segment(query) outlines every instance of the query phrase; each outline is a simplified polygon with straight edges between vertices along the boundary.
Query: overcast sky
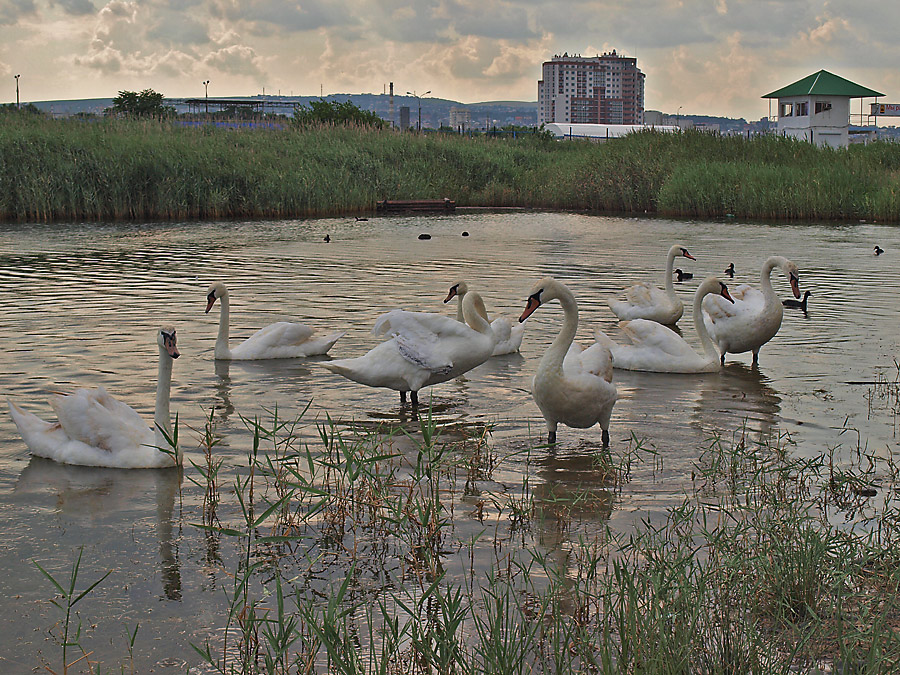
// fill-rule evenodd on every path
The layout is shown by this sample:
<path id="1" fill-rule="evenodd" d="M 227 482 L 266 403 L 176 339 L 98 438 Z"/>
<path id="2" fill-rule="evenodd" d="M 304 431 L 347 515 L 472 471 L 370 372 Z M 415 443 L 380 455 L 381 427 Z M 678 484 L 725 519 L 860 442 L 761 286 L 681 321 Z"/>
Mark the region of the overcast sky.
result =
<path id="1" fill-rule="evenodd" d="M 280 94 L 383 93 L 391 80 L 397 93 L 416 92 L 467 103 L 491 100 L 536 100 L 541 63 L 558 53 L 593 55 L 611 50 L 636 58 L 646 76 L 645 108 L 675 113 L 720 115 L 758 119 L 768 113 L 768 103 L 759 96 L 823 68 L 886 94 L 884 102 L 900 102 L 900 40 L 900 2 L 844 0 L 596 0 L 297 0 L 0 0 L 0 102 L 15 101 L 15 74 L 20 74 L 21 101 L 111 97 L 121 90 L 153 89 L 171 97 L 202 96 L 208 78 L 210 96 Z"/>

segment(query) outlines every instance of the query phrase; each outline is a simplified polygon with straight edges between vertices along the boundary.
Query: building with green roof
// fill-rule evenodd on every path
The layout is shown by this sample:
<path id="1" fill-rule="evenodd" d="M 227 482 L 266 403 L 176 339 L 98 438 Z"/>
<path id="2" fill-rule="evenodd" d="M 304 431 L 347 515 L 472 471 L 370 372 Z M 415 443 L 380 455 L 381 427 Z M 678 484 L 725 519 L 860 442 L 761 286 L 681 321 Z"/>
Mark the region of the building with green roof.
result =
<path id="1" fill-rule="evenodd" d="M 777 129 L 780 134 L 832 147 L 846 147 L 849 143 L 850 100 L 854 98 L 876 98 L 885 94 L 862 86 L 824 70 L 819 71 L 763 96 L 767 99 L 777 99 Z"/>

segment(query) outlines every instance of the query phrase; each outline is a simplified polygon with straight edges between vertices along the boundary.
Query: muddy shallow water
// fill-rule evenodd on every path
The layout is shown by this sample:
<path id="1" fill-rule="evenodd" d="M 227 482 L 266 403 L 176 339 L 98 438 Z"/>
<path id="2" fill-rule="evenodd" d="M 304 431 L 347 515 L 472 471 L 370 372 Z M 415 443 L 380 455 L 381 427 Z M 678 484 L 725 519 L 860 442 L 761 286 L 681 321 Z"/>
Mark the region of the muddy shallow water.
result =
<path id="1" fill-rule="evenodd" d="M 5 396 L 48 419 L 47 393 L 100 384 L 152 420 L 156 372 L 155 328 L 173 323 L 183 356 L 174 365 L 172 399 L 188 458 L 199 462 L 197 436 L 211 408 L 223 441 L 216 450 L 230 468 L 243 467 L 250 436 L 242 419 L 276 408 L 282 417 L 298 415 L 309 405 L 299 432 L 314 444 L 318 420 L 373 424 L 407 419 L 396 392 L 359 386 L 327 371 L 314 359 L 226 364 L 211 358 L 219 313 L 204 314 L 207 285 L 218 278 L 231 289 L 232 342 L 275 320 L 300 320 L 322 331 L 347 330 L 331 352 L 332 357 L 358 356 L 377 343 L 369 331 L 379 313 L 397 307 L 455 315 L 455 307 L 441 304 L 451 284 L 462 278 L 483 295 L 490 315 L 519 316 L 534 280 L 552 274 L 570 286 L 581 307 L 578 340 L 589 345 L 595 327 L 619 338 L 616 320 L 605 301 L 639 279 L 662 285 L 666 250 L 681 242 L 698 260 L 677 263 L 695 278 L 675 285 L 687 308 L 680 329 L 697 346 L 689 314 L 693 290 L 702 279 L 734 262 L 738 276 L 730 284 L 758 282 L 761 264 L 771 253 L 787 256 L 801 268 L 801 290 L 811 289 L 808 314 L 787 309 L 781 331 L 761 352 L 759 368 L 750 368 L 750 354 L 731 356 L 722 372 L 702 376 L 615 372 L 619 395 L 611 423 L 612 453 L 624 452 L 636 442 L 656 456 L 639 464 L 619 496 L 611 497 L 594 471 L 601 431 L 560 428 L 558 450 L 535 449 L 546 432 L 528 389 L 538 360 L 560 327 L 563 314 L 556 303 L 541 308 L 529 320 L 520 354 L 497 357 L 457 380 L 421 392 L 439 421 L 491 426 L 490 447 L 503 461 L 485 490 L 514 494 L 527 470 L 536 496 L 593 488 L 579 514 L 585 522 L 625 531 L 638 519 L 653 518 L 680 501 L 700 452 L 717 433 L 727 438 L 745 428 L 754 440 L 791 439 L 791 452 L 811 457 L 836 446 L 839 459 L 861 445 L 885 455 L 896 447 L 896 418 L 872 393 L 876 379 L 895 380 L 900 341 L 897 321 L 900 287 L 900 229 L 875 224 L 787 225 L 678 221 L 514 212 L 436 216 L 208 224 L 4 226 L 0 231 L 0 386 Z M 46 632 L 58 620 L 50 588 L 30 560 L 61 574 L 84 544 L 82 574 L 86 583 L 112 568 L 111 577 L 80 605 L 95 656 L 113 670 L 126 659 L 127 632 L 140 623 L 134 654 L 139 672 L 178 672 L 199 660 L 191 648 L 222 628 L 229 542 L 217 550 L 197 527 L 201 490 L 173 472 L 108 470 L 66 466 L 31 458 L 6 412 L 0 420 L 0 522 L 6 535 L 2 547 L 0 670 L 22 673 L 58 655 Z M 456 525 L 459 540 L 482 525 L 460 507 Z M 549 529 L 534 539 L 552 550 L 570 535 Z M 776 270 L 772 281 L 780 296 L 788 298 L 788 284 Z M 887 253 L 873 256 L 875 243 Z"/>

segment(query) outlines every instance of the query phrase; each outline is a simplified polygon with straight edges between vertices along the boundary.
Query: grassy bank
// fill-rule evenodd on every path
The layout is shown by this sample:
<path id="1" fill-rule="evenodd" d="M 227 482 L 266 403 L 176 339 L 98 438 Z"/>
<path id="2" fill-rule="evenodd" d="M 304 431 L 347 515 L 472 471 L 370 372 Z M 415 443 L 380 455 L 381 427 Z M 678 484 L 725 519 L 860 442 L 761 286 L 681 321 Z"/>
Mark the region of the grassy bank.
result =
<path id="1" fill-rule="evenodd" d="M 720 137 L 696 132 L 677 134 L 640 133 L 609 143 L 559 142 L 528 134 L 515 139 L 432 134 L 420 135 L 350 128 L 241 132 L 211 128 L 184 128 L 157 122 L 51 120 L 7 114 L 0 119 L 0 221 L 29 222 L 77 220 L 177 220 L 234 218 L 270 218 L 343 214 L 373 210 L 376 200 L 453 197 L 459 205 L 502 206 L 704 217 L 732 215 L 743 218 L 900 221 L 900 145 L 881 143 L 837 151 L 779 138 Z"/>

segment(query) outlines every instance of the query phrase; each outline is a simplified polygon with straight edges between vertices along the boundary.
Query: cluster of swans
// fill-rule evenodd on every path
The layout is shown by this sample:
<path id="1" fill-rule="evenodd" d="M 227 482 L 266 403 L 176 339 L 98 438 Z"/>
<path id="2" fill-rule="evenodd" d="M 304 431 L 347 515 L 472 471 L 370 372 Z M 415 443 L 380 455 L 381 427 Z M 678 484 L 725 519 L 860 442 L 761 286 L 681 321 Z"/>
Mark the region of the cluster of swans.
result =
<path id="1" fill-rule="evenodd" d="M 775 268 L 780 269 L 789 282 L 794 297 L 799 299 L 799 272 L 796 264 L 781 256 L 770 256 L 762 267 L 759 289 L 744 283 L 731 290 L 715 277 L 709 277 L 700 284 L 695 293 L 693 307 L 693 321 L 704 354 L 699 354 L 675 331 L 667 327 L 676 323 L 683 313 L 683 305 L 675 293 L 672 278 L 674 258 L 680 256 L 695 259 L 683 246 L 675 245 L 669 249 L 665 281 L 666 291 L 644 283 L 627 288 L 625 301 L 610 299 L 608 305 L 622 321 L 620 325 L 628 342 L 619 346 L 599 330 L 595 336 L 611 350 L 615 368 L 656 372 L 689 373 L 715 371 L 724 363 L 726 353 L 752 352 L 753 364 L 758 364 L 759 349 L 779 331 L 783 317 L 783 305 L 772 287 L 771 274 Z M 732 263 L 725 273 L 734 274 Z"/>
<path id="2" fill-rule="evenodd" d="M 555 443 L 559 423 L 575 428 L 601 427 L 603 445 L 609 444 L 609 421 L 617 397 L 612 368 L 672 373 L 692 373 L 716 370 L 724 361 L 725 354 L 751 351 L 756 364 L 760 347 L 775 335 L 782 321 L 782 306 L 771 285 L 770 274 L 777 266 L 788 278 L 795 297 L 799 297 L 799 274 L 795 265 L 781 256 L 770 257 L 763 266 L 759 289 L 743 285 L 732 290 L 713 276 L 701 282 L 694 296 L 693 319 L 704 353 L 699 355 L 682 337 L 662 323 L 674 324 L 684 312 L 672 286 L 672 266 L 676 255 L 694 259 L 684 246 L 676 245 L 668 253 L 665 291 L 644 283 L 629 288 L 624 301 L 610 300 L 609 305 L 619 318 L 629 344 L 618 345 L 598 329 L 595 343 L 585 349 L 574 342 L 579 320 L 576 298 L 565 284 L 549 276 L 539 281 L 528 296 L 525 309 L 516 323 L 502 316 L 490 322 L 482 297 L 463 280 L 450 287 L 445 303 L 458 298 L 457 319 L 434 313 L 393 310 L 378 317 L 371 332 L 385 339 L 361 357 L 321 362 L 327 369 L 359 384 L 396 390 L 405 404 L 407 392 L 415 409 L 421 388 L 451 380 L 497 355 L 516 352 L 521 344 L 525 322 L 541 305 L 557 300 L 564 316 L 560 331 L 540 361 L 532 381 L 532 395 L 546 422 L 548 443 Z M 159 371 L 153 429 L 133 409 L 110 396 L 103 388 L 53 396 L 50 402 L 58 417 L 55 423 L 47 422 L 9 401 L 11 415 L 32 454 L 66 463 L 121 468 L 161 468 L 181 465 L 181 449 L 169 449 L 172 440 L 169 401 L 173 361 L 179 356 L 174 328 L 158 329 Z M 304 324 L 281 322 L 267 326 L 234 348 L 229 347 L 229 297 L 226 287 L 218 281 L 208 289 L 206 313 L 220 301 L 219 329 L 214 352 L 215 359 L 248 360 L 306 357 L 326 354 L 344 332 L 318 337 Z"/>

